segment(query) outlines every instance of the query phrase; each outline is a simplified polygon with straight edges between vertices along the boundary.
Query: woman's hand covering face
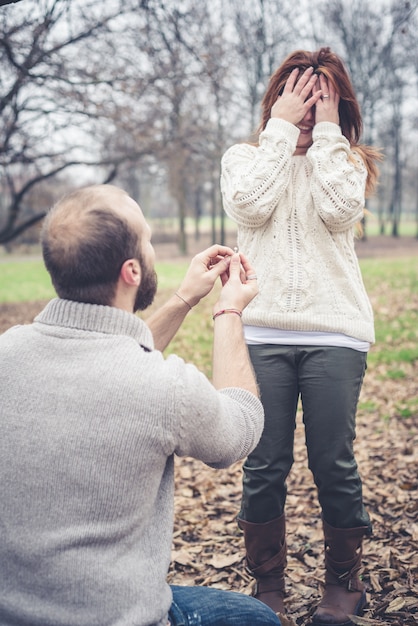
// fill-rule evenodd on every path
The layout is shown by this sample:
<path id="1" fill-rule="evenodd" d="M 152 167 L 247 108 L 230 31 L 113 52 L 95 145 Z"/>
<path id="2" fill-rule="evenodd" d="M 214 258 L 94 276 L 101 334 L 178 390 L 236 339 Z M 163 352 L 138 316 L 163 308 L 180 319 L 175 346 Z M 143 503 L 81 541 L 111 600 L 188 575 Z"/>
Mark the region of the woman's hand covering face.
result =
<path id="1" fill-rule="evenodd" d="M 307 113 L 317 102 L 322 94 L 321 88 L 319 86 L 315 89 L 319 77 L 313 73 L 313 68 L 311 67 L 304 71 L 302 75 L 298 78 L 299 70 L 296 68 L 292 71 L 286 83 L 282 93 L 277 99 L 271 110 L 271 117 L 281 118 L 295 125 L 296 125 L 304 118 Z"/>
<path id="2" fill-rule="evenodd" d="M 317 94 L 319 92 L 323 95 L 317 100 L 315 110 L 315 123 L 324 122 L 331 122 L 339 124 L 339 115 L 338 110 L 340 98 L 333 85 L 324 75 L 320 74 L 314 88 Z"/>

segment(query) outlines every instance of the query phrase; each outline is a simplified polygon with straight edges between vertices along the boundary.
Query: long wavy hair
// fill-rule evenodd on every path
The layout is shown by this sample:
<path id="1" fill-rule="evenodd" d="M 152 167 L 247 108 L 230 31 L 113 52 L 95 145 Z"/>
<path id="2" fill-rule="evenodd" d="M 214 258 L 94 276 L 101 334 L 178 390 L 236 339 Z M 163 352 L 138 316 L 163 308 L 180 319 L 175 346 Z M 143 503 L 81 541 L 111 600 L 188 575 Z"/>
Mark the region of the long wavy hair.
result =
<path id="1" fill-rule="evenodd" d="M 313 52 L 302 50 L 296 50 L 289 55 L 271 77 L 261 105 L 262 114 L 258 132 L 263 132 L 271 115 L 271 110 L 278 97 L 283 91 L 285 84 L 291 73 L 296 67 L 300 70 L 299 77 L 308 67 L 313 67 L 315 73 L 324 75 L 333 86 L 340 97 L 339 108 L 339 116 L 342 133 L 348 140 L 352 149 L 359 153 L 365 163 L 368 173 L 366 187 L 366 195 L 370 195 L 376 186 L 378 175 L 377 161 L 382 160 L 380 151 L 370 146 L 360 143 L 363 127 L 361 112 L 349 75 L 341 59 L 327 47 L 323 47 Z"/>

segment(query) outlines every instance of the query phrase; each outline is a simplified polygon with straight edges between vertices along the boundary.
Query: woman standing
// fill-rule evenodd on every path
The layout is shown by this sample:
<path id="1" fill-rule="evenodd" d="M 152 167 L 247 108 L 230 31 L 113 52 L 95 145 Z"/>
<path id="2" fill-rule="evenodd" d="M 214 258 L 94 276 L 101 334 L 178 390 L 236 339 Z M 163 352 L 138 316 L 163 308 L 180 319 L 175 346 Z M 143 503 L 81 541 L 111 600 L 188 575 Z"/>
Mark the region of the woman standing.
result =
<path id="1" fill-rule="evenodd" d="M 285 517 L 286 480 L 292 466 L 296 409 L 301 398 L 309 465 L 317 487 L 322 514 L 325 548 L 325 592 L 313 618 L 313 625 L 350 625 L 349 614 L 360 614 L 366 603 L 364 586 L 360 579 L 362 537 L 371 533 L 371 521 L 363 506 L 361 482 L 353 452 L 356 408 L 366 367 L 367 352 L 374 339 L 373 313 L 363 283 L 354 247 L 355 230 L 363 215 L 366 193 L 371 192 L 376 184 L 378 151 L 359 143 L 362 127 L 361 113 L 348 75 L 340 58 L 327 47 L 314 52 L 297 51 L 289 55 L 271 78 L 263 100 L 258 145 L 246 143 L 233 146 L 223 155 L 221 185 L 225 212 L 238 224 L 238 247 L 249 257 L 258 275 L 259 294 L 243 313 L 246 338 L 265 410 L 265 428 L 260 443 L 244 464 L 243 497 L 238 523 L 244 532 L 248 568 L 256 579 L 255 596 L 277 612 L 284 612 L 284 570 L 286 563 Z"/>

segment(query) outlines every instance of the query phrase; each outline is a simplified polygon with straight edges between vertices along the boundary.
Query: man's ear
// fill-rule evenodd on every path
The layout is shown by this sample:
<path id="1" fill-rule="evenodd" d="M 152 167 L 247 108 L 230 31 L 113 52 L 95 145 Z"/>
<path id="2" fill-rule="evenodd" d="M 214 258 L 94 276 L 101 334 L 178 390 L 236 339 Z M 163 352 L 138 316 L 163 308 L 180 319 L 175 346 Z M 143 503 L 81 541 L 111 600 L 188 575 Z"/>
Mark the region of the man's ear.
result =
<path id="1" fill-rule="evenodd" d="M 130 286 L 134 286 L 138 287 L 141 281 L 141 270 L 140 265 L 137 259 L 127 259 L 123 264 L 120 271 L 120 276 L 122 280 L 126 285 Z"/>

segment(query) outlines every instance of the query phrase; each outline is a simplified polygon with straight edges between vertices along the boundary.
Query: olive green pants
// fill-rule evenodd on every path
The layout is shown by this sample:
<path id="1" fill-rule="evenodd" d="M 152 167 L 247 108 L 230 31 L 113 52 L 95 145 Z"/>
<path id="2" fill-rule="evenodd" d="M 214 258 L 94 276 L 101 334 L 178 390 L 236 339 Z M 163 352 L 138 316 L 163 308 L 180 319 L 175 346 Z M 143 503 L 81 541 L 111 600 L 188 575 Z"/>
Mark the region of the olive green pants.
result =
<path id="1" fill-rule="evenodd" d="M 327 523 L 336 528 L 371 527 L 369 517 L 363 506 L 362 485 L 353 451 L 353 442 L 355 438 L 355 419 L 358 400 L 366 368 L 366 353 L 347 348 L 331 347 L 265 345 L 248 346 L 257 379 L 265 412 L 265 426 L 260 442 L 244 463 L 243 493 L 240 518 L 255 523 L 265 523 L 279 516 L 284 512 L 287 489 L 286 481 L 294 460 L 293 452 L 297 405 L 301 398 L 309 468 L 312 472 L 316 486 L 323 517 Z"/>

